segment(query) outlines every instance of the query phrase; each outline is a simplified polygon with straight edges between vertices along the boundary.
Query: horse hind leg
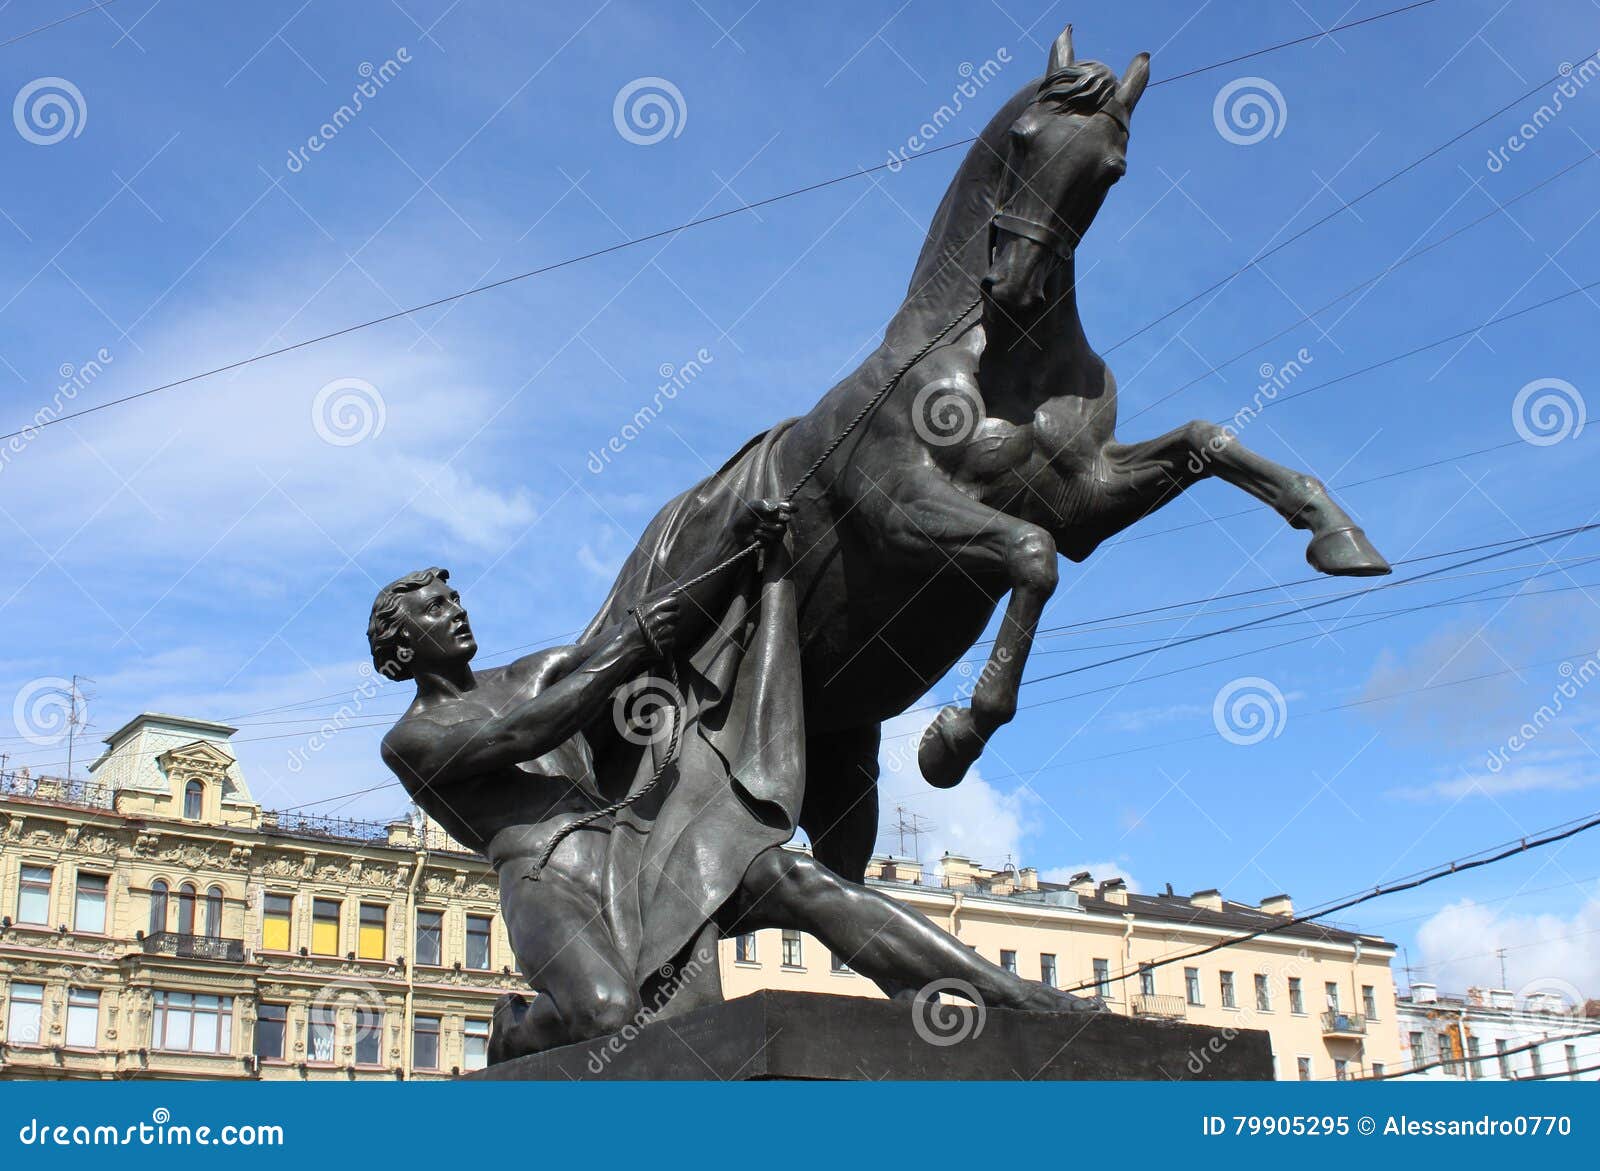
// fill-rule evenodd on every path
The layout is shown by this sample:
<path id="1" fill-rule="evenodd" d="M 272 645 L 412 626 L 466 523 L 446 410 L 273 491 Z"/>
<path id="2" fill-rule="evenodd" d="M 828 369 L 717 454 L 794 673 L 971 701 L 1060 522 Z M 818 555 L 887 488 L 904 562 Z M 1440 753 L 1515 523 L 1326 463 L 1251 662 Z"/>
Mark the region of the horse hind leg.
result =
<path id="1" fill-rule="evenodd" d="M 872 725 L 809 736 L 806 745 L 806 785 L 799 822 L 811 844 L 813 857 L 839 877 L 857 884 L 865 882 L 865 870 L 875 849 L 879 833 L 879 796 L 878 792 L 880 725 Z"/>

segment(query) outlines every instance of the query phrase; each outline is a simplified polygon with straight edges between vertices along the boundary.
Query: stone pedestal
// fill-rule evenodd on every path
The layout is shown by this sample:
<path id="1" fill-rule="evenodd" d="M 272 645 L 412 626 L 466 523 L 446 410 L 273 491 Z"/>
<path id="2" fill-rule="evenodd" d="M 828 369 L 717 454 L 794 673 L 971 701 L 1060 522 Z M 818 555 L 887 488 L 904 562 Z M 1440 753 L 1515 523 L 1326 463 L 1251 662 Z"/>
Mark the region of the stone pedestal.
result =
<path id="1" fill-rule="evenodd" d="M 470 1080 L 1178 1080 L 1272 1080 L 1273 1070 L 1268 1033 L 1125 1017 L 1114 1013 L 1055 1015 L 993 1009 L 982 1011 L 964 1003 L 917 1006 L 906 1002 L 792 992 L 764 991 L 593 1041 L 520 1058 L 468 1075 Z"/>

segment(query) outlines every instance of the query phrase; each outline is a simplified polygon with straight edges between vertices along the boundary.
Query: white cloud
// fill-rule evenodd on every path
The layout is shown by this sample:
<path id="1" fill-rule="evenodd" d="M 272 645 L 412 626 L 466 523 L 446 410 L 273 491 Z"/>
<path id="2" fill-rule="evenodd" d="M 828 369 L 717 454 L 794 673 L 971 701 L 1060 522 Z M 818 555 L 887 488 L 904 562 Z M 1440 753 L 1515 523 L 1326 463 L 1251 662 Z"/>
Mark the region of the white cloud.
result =
<path id="1" fill-rule="evenodd" d="M 1412 800 L 1455 800 L 1468 797 L 1491 797 L 1539 791 L 1567 791 L 1593 786 L 1597 780 L 1593 759 L 1563 754 L 1545 754 L 1515 762 L 1498 772 L 1476 771 L 1422 785 L 1397 787 L 1387 791 L 1387 795 Z"/>
<path id="2" fill-rule="evenodd" d="M 1087 871 L 1096 882 L 1116 877 L 1124 879 L 1130 891 L 1138 892 L 1143 889 L 1141 884 L 1119 861 L 1090 861 L 1054 867 L 1043 870 L 1040 875 L 1041 880 L 1054 883 L 1066 883 L 1075 875 Z"/>
<path id="3" fill-rule="evenodd" d="M 1600 895 L 1592 896 L 1569 917 L 1554 913 L 1515 915 L 1465 899 L 1443 908 L 1417 930 L 1417 951 L 1428 980 L 1449 991 L 1459 992 L 1470 986 L 1501 987 L 1499 948 L 1505 948 L 1506 980 L 1512 990 L 1557 991 L 1567 986 L 1586 996 L 1600 995 Z"/>

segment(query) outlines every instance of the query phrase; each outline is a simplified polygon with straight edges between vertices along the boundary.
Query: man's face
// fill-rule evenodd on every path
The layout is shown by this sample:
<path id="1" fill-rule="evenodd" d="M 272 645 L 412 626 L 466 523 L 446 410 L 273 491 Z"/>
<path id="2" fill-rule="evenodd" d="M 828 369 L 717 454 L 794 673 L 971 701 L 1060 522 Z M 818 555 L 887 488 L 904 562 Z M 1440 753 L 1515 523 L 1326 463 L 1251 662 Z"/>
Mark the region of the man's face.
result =
<path id="1" fill-rule="evenodd" d="M 446 581 L 436 580 L 404 596 L 403 611 L 407 646 L 413 651 L 412 672 L 470 661 L 477 651 L 477 645 L 458 594 Z"/>

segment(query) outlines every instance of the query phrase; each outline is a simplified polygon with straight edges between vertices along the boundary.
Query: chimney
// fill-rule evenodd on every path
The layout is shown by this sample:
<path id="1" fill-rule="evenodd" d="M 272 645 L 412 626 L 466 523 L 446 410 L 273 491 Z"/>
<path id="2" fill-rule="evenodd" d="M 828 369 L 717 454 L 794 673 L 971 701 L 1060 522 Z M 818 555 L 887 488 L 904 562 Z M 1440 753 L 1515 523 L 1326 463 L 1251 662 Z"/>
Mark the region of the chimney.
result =
<path id="1" fill-rule="evenodd" d="M 869 879 L 880 879 L 885 877 L 885 872 L 889 865 L 889 859 L 883 855 L 873 855 L 869 860 L 865 868 L 865 877 Z"/>
<path id="2" fill-rule="evenodd" d="M 1095 893 L 1095 883 L 1089 871 L 1075 873 L 1069 879 L 1067 885 L 1069 890 L 1081 897 L 1086 897 Z"/>
<path id="3" fill-rule="evenodd" d="M 1294 913 L 1292 901 L 1289 895 L 1280 893 L 1264 898 L 1258 906 L 1261 911 L 1268 914 L 1292 918 Z"/>
<path id="4" fill-rule="evenodd" d="M 1410 992 L 1412 1001 L 1417 1004 L 1430 1004 L 1437 1002 L 1437 987 L 1434 983 L 1415 982 L 1411 984 Z"/>
<path id="5" fill-rule="evenodd" d="M 1128 902 L 1128 893 L 1125 880 L 1119 877 L 1106 880 L 1099 883 L 1097 890 L 1098 896 L 1115 905 L 1126 906 Z"/>
<path id="6" fill-rule="evenodd" d="M 1490 1006 L 1499 1009 L 1514 1009 L 1516 1005 L 1515 995 L 1511 990 L 1503 989 L 1489 989 Z"/>
<path id="7" fill-rule="evenodd" d="M 1037 891 L 1039 887 L 1038 868 L 1032 867 L 1021 868 L 1018 874 L 1018 889 L 1026 891 Z"/>
<path id="8" fill-rule="evenodd" d="M 1223 901 L 1220 891 L 1215 889 L 1208 889 L 1195 892 L 1190 897 L 1190 904 L 1197 908 L 1220 913 L 1223 909 Z"/>
<path id="9" fill-rule="evenodd" d="M 970 858 L 946 852 L 941 859 L 941 869 L 946 887 L 966 887 L 974 884 L 979 875 L 979 871 Z"/>

